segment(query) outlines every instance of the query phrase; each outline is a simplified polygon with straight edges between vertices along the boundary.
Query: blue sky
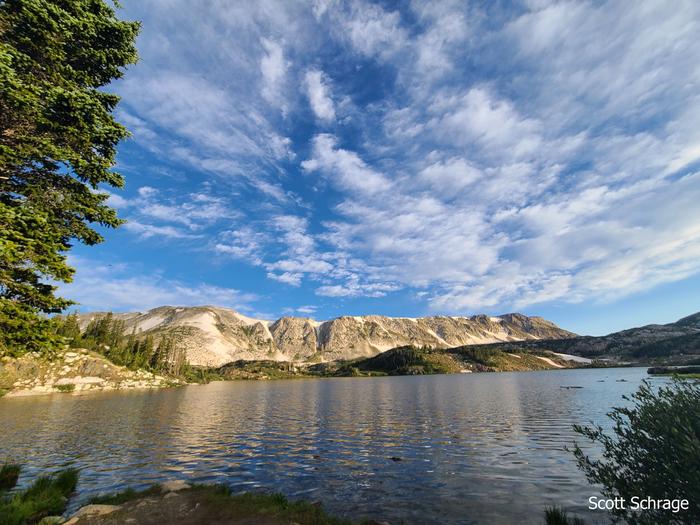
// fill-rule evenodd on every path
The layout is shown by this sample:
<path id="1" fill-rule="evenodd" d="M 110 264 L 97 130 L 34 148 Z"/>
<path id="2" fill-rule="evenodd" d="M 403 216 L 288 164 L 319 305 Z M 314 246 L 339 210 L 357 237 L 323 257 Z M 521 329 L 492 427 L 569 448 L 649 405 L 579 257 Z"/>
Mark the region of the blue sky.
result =
<path id="1" fill-rule="evenodd" d="M 523 312 L 548 318 L 577 333 L 598 334 L 651 322 L 669 322 L 700 308 L 700 2 L 403 2 L 262 0 L 257 2 L 214 0 L 193 3 L 182 0 L 124 1 L 121 16 L 143 22 L 138 44 L 141 60 L 111 87 L 123 97 L 117 116 L 134 134 L 119 147 L 118 168 L 128 180 L 124 191 L 111 191 L 110 201 L 129 223 L 105 234 L 107 242 L 97 247 L 77 247 L 69 258 L 78 270 L 74 282 L 61 290 L 87 310 L 143 310 L 163 304 L 217 304 L 264 318 L 298 314 L 322 319 L 344 314 L 424 315 Z"/>

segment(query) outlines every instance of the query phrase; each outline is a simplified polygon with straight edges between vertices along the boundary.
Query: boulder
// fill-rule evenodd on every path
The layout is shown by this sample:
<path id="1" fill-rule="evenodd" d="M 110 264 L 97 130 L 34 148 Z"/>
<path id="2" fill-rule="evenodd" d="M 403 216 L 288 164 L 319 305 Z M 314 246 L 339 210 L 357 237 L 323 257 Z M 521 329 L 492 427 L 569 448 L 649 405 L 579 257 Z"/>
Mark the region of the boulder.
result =
<path id="1" fill-rule="evenodd" d="M 81 508 L 66 521 L 64 525 L 73 525 L 77 523 L 81 517 L 95 516 L 100 516 L 110 514 L 120 509 L 120 506 L 113 505 L 91 504 Z"/>
<path id="2" fill-rule="evenodd" d="M 189 489 L 191 486 L 182 480 L 171 480 L 161 484 L 162 491 L 167 492 L 176 492 L 182 490 Z"/>

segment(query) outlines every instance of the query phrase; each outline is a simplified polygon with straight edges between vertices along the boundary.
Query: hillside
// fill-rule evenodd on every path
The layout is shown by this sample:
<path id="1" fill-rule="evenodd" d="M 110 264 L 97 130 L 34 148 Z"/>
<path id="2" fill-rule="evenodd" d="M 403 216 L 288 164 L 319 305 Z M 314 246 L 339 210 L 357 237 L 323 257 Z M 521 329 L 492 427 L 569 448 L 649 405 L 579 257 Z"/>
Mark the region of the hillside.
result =
<path id="1" fill-rule="evenodd" d="M 103 356 L 84 349 L 61 350 L 51 359 L 32 352 L 16 358 L 4 356 L 0 361 L 0 397 L 5 394 L 9 397 L 38 395 L 42 394 L 99 391 L 138 388 L 157 388 L 185 384 L 184 380 L 172 377 L 168 377 L 144 370 L 132 370 L 114 364 Z"/>
<path id="2" fill-rule="evenodd" d="M 156 337 L 172 336 L 178 346 L 185 349 L 188 363 L 199 366 L 220 366 L 229 362 L 260 360 L 308 362 L 322 362 L 371 357 L 392 348 L 409 345 L 448 348 L 477 344 L 558 338 L 571 338 L 575 335 L 542 318 L 513 313 L 494 317 L 479 315 L 468 317 L 454 317 L 440 316 L 417 318 L 396 318 L 381 316 L 345 316 L 323 322 L 301 317 L 285 317 L 272 321 L 250 318 L 230 309 L 210 306 L 192 307 L 163 306 L 144 313 L 115 314 L 126 324 L 126 330 Z M 90 321 L 106 314 L 98 312 L 79 316 L 81 328 L 85 328 Z"/>
<path id="3" fill-rule="evenodd" d="M 392 349 L 372 357 L 353 361 L 313 365 L 308 369 L 313 373 L 318 373 L 322 375 L 347 376 L 368 375 L 419 375 L 484 372 L 547 370 L 572 367 L 573 363 L 548 352 L 534 353 L 528 351 L 516 353 L 508 353 L 495 348 L 489 349 L 479 345 L 468 345 L 449 349 L 408 346 Z"/>
<path id="4" fill-rule="evenodd" d="M 682 364 L 700 361 L 700 312 L 671 323 L 665 324 L 653 324 L 629 329 L 597 337 L 589 336 L 544 340 L 532 340 L 498 343 L 478 346 L 510 352 L 527 350 L 532 351 L 547 351 L 604 360 L 644 363 L 653 363 L 657 362 Z"/>

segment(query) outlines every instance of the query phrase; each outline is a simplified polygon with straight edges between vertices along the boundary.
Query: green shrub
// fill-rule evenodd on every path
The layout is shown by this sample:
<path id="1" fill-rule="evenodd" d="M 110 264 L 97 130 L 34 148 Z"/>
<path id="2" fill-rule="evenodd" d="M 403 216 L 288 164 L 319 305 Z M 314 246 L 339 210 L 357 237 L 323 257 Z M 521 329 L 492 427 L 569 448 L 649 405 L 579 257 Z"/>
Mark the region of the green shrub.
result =
<path id="1" fill-rule="evenodd" d="M 55 388 L 60 392 L 65 393 L 69 393 L 74 391 L 75 389 L 75 384 L 63 384 L 61 385 L 56 385 Z"/>
<path id="2" fill-rule="evenodd" d="M 601 459 L 592 459 L 576 444 L 574 451 L 578 465 L 591 483 L 603 485 L 602 494 L 608 498 L 623 498 L 626 504 L 611 511 L 616 520 L 624 520 L 630 525 L 655 525 L 675 523 L 700 524 L 700 403 L 700 387 L 697 383 L 676 378 L 670 385 L 655 389 L 645 381 L 634 395 L 624 398 L 631 402 L 631 406 L 614 408 L 608 415 L 614 423 L 611 435 L 600 426 L 587 427 L 574 425 L 575 432 L 602 446 L 603 451 Z M 674 513 L 671 509 L 632 510 L 633 497 L 661 500 L 687 500 L 688 508 Z"/>

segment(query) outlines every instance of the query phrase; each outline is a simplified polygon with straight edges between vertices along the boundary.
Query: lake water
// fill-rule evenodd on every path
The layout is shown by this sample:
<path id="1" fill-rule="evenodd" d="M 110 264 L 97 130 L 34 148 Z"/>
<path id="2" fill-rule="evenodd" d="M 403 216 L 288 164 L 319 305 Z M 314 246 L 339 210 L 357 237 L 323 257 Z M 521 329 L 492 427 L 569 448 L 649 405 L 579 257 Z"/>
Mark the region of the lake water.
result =
<path id="1" fill-rule="evenodd" d="M 13 460 L 24 464 L 28 475 L 70 464 L 81 468 L 79 491 L 72 508 L 101 491 L 143 486 L 173 478 L 229 484 L 235 491 L 264 490 L 281 491 L 290 497 L 319 501 L 336 514 L 355 518 L 370 517 L 395 523 L 542 523 L 544 506 L 558 504 L 602 522 L 604 516 L 587 512 L 587 497 L 598 494 L 578 471 L 572 456 L 562 448 L 574 441 L 573 423 L 606 423 L 609 408 L 623 403 L 621 395 L 633 393 L 647 372 L 641 368 L 627 368 L 430 376 L 223 382 L 163 390 L 0 399 L 0 461 Z M 579 389 L 564 389 L 560 386 L 583 386 Z"/>

